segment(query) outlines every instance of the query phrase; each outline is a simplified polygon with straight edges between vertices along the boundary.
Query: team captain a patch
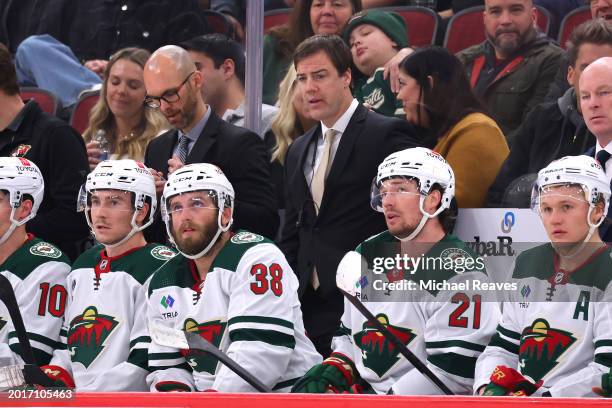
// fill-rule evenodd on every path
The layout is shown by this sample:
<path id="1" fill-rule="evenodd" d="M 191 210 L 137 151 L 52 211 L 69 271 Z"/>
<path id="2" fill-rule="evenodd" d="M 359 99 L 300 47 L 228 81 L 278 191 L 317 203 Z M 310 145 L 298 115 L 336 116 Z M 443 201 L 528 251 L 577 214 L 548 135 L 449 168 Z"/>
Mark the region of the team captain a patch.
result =
<path id="1" fill-rule="evenodd" d="M 245 231 L 243 231 L 236 234 L 231 238 L 231 242 L 237 244 L 249 243 L 253 243 L 260 242 L 264 240 L 264 237 L 260 235 Z"/>
<path id="2" fill-rule="evenodd" d="M 62 253 L 61 251 L 50 244 L 44 242 L 40 242 L 30 247 L 30 253 L 34 255 L 40 256 L 44 256 L 52 258 L 57 258 L 61 257 Z"/>

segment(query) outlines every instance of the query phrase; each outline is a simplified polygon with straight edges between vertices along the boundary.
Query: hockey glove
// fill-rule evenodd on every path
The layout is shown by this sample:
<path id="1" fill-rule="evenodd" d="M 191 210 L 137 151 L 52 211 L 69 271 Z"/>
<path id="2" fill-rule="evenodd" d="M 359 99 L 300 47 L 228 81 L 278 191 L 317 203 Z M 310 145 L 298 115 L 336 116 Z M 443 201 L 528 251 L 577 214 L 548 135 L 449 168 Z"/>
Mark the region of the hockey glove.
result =
<path id="1" fill-rule="evenodd" d="M 601 388 L 597 387 L 593 387 L 593 391 L 599 395 L 603 397 L 609 398 L 612 397 L 612 368 L 611 368 L 609 373 L 603 374 L 602 377 L 602 384 Z"/>
<path id="2" fill-rule="evenodd" d="M 321 363 L 313 367 L 300 379 L 294 385 L 291 392 L 296 393 L 325 393 L 330 390 L 336 393 L 341 393 L 349 390 L 351 386 L 355 383 L 357 379 L 356 370 L 353 363 L 349 358 L 339 353 L 332 353 L 332 355 Z"/>
<path id="3" fill-rule="evenodd" d="M 542 379 L 535 384 L 526 378 L 514 369 L 504 366 L 497 366 L 490 377 L 491 381 L 486 387 L 482 395 L 487 396 L 528 396 L 532 394 L 543 384 Z"/>
<path id="4" fill-rule="evenodd" d="M 53 365 L 46 365 L 40 367 L 43 372 L 53 381 L 56 387 L 67 388 L 75 388 L 75 384 L 73 379 L 69 373 L 63 368 L 59 366 Z"/>

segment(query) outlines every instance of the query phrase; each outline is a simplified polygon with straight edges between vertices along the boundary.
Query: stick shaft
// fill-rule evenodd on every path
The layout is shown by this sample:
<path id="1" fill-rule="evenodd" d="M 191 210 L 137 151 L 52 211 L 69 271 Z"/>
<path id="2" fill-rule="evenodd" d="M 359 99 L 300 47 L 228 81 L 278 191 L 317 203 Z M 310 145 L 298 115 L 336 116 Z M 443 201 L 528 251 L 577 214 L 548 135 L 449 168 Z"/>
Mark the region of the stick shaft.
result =
<path id="1" fill-rule="evenodd" d="M 447 395 L 455 395 L 432 371 L 393 334 L 387 330 L 385 326 L 373 315 L 357 297 L 350 294 L 342 289 L 338 288 L 351 304 L 356 307 L 359 312 L 372 324 L 376 327 L 383 336 L 394 345 L 405 358 L 420 372 L 442 391 Z"/>

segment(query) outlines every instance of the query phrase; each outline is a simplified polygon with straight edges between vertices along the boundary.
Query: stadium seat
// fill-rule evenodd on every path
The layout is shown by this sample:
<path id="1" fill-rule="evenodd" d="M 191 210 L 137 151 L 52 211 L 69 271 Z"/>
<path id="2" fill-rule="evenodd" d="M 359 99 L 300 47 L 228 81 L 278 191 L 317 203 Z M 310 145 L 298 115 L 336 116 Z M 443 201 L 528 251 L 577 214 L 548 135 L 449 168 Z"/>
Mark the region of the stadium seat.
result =
<path id="1" fill-rule="evenodd" d="M 36 101 L 44 112 L 48 113 L 52 115 L 56 115 L 59 105 L 57 97 L 52 93 L 46 90 L 34 87 L 21 87 L 20 90 L 20 94 L 23 101 L 26 101 L 32 99 Z"/>
<path id="2" fill-rule="evenodd" d="M 558 39 L 559 45 L 565 49 L 566 47 L 566 43 L 575 27 L 588 20 L 592 18 L 589 5 L 581 8 L 576 9 L 566 15 L 562 21 L 560 27 Z"/>
<path id="3" fill-rule="evenodd" d="M 233 38 L 234 32 L 232 25 L 228 19 L 225 15 L 219 12 L 212 10 L 206 9 L 201 11 L 205 19 L 212 32 L 226 35 L 227 36 Z"/>
<path id="4" fill-rule="evenodd" d="M 428 8 L 415 6 L 399 6 L 395 7 L 379 8 L 385 11 L 392 11 L 396 12 L 402 16 L 406 23 L 408 32 L 408 41 L 411 46 L 420 47 L 430 45 L 434 43 L 438 27 L 439 19 L 438 15 L 432 10 Z"/>
<path id="5" fill-rule="evenodd" d="M 98 100 L 100 96 L 99 91 L 90 91 L 92 92 L 83 93 L 75 105 L 74 109 L 70 118 L 70 125 L 82 135 L 89 123 L 89 114 L 91 110 Z"/>
<path id="6" fill-rule="evenodd" d="M 292 9 L 290 8 L 281 9 L 271 10 L 264 13 L 264 35 L 270 30 L 270 28 L 284 24 L 288 22 Z"/>
<path id="7" fill-rule="evenodd" d="M 484 23 L 483 18 L 484 6 L 477 6 L 463 10 L 452 17 L 449 22 L 443 44 L 451 53 L 456 53 L 473 45 L 479 44 L 485 40 Z M 550 13 L 542 7 L 536 6 L 537 11 L 536 18 L 536 23 L 538 27 L 543 33 L 548 34 L 551 20 Z"/>

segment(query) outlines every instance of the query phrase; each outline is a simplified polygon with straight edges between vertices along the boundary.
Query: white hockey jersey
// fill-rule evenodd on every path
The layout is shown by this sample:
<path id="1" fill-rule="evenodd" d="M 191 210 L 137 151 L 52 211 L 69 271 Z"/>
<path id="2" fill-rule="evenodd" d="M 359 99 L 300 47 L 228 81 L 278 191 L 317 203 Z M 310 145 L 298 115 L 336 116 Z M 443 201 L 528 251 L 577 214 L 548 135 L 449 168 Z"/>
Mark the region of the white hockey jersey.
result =
<path id="1" fill-rule="evenodd" d="M 62 326 L 67 296 L 65 282 L 70 269 L 69 259 L 56 247 L 39 239 L 29 235 L 28 240 L 7 259 L 0 267 L 0 273 L 9 279 L 13 288 L 35 358 L 38 365 L 44 365 L 48 364 L 55 349 L 61 348 L 60 333 Z M 4 304 L 0 301 L 0 366 L 22 364 L 22 360 L 19 356 L 21 349 L 7 309 Z"/>
<path id="2" fill-rule="evenodd" d="M 321 362 L 321 357 L 305 334 L 297 292 L 298 281 L 281 251 L 270 241 L 261 236 L 240 230 L 225 245 L 217 255 L 203 283 L 199 278 L 195 263 L 179 255 L 157 272 L 150 283 L 148 316 L 152 324 L 196 332 L 220 349 L 263 383 L 275 391 L 286 391 L 312 366 Z M 152 342 L 149 351 L 149 366 L 152 371 L 147 380 L 153 391 L 208 389 L 226 392 L 255 392 L 255 389 L 210 355 L 160 346 Z"/>
<path id="3" fill-rule="evenodd" d="M 612 364 L 612 289 L 612 252 L 610 247 L 602 247 L 581 266 L 573 271 L 564 271 L 558 268 L 558 257 L 550 243 L 522 252 L 515 262 L 512 278 L 517 284 L 519 291 L 504 303 L 502 319 L 493 338 L 477 362 L 474 392 L 489 382 L 495 366 L 504 365 L 515 369 L 535 382 L 543 380 L 544 384 L 535 394 L 547 392 L 556 397 L 594 397 L 591 387 L 601 386 L 601 375 L 608 372 Z"/>
<path id="4" fill-rule="evenodd" d="M 495 296 L 474 288 L 474 282 L 490 283 L 485 270 L 470 270 L 460 273 L 452 269 L 442 269 L 430 266 L 416 268 L 413 274 L 403 272 L 400 277 L 391 275 L 377 275 L 386 282 L 406 284 L 403 289 L 382 291 L 375 275 L 370 275 L 370 282 L 362 280 L 358 295 L 370 312 L 456 394 L 471 394 L 476 359 L 485 348 L 494 332 L 500 315 Z M 392 387 L 395 394 L 415 395 L 442 394 L 440 390 L 422 374 L 353 306 L 345 299 L 341 325 L 332 342 L 332 352 L 342 354 L 353 361 L 361 378 L 369 383 L 377 393 L 386 394 Z M 355 250 L 362 254 L 372 269 L 375 257 L 393 256 L 399 249 L 399 241 L 386 231 L 367 240 Z M 451 235 L 447 235 L 424 255 L 423 259 L 458 259 L 477 258 L 464 242 Z M 425 284 L 433 283 L 448 285 L 443 290 L 433 290 Z"/>
<path id="5" fill-rule="evenodd" d="M 145 378 L 148 373 L 147 352 L 150 341 L 146 324 L 146 288 L 153 273 L 176 255 L 167 247 L 155 244 L 148 244 L 115 257 L 108 257 L 102 245 L 95 246 L 81 255 L 75 262 L 67 279 L 68 301 L 65 317 L 65 330 L 67 334 L 63 341 L 66 349 L 55 353 L 51 363 L 67 370 L 73 376 L 77 391 L 148 391 Z"/>

